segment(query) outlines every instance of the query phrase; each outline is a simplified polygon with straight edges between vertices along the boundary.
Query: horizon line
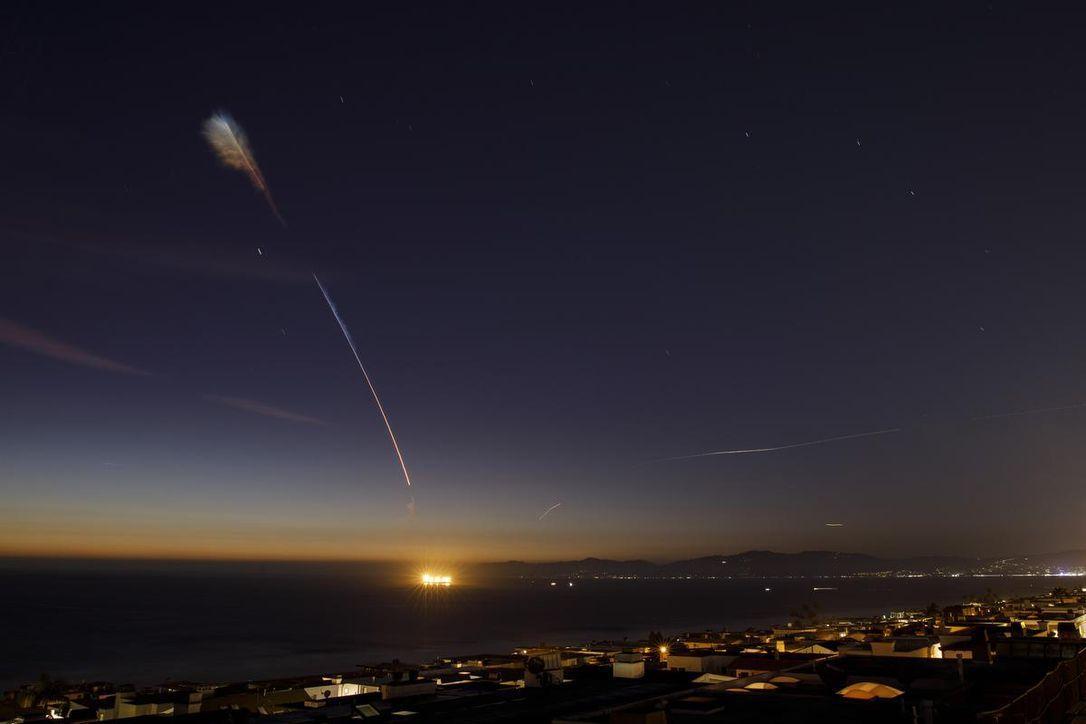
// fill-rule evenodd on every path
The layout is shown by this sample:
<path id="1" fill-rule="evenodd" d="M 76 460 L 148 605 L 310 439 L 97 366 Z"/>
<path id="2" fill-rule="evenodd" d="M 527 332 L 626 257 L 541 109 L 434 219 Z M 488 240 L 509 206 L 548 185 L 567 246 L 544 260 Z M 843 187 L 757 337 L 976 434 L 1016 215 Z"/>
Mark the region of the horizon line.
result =
<path id="1" fill-rule="evenodd" d="M 373 564 L 420 565 L 418 557 L 396 558 L 381 558 L 310 556 L 247 556 L 181 555 L 113 555 L 94 553 L 36 553 L 0 551 L 0 562 L 20 561 L 27 562 L 179 563 L 242 564 Z M 729 553 L 712 553 L 665 559 L 638 557 L 615 557 L 592 555 L 577 557 L 529 559 L 525 558 L 477 559 L 458 561 L 455 565 L 470 566 L 483 565 L 575 563 L 593 560 L 621 563 L 645 563 L 657 566 L 715 557 L 728 558 L 755 553 L 766 553 L 782 555 L 800 555 L 806 553 L 819 553 L 868 556 L 885 560 L 904 560 L 916 558 L 956 558 L 980 560 L 1003 557 L 1026 557 L 1081 552 L 1086 552 L 1086 548 L 1069 548 L 1041 553 L 989 554 L 984 555 L 947 553 L 883 554 L 827 549 L 777 550 L 765 548 L 752 548 Z"/>

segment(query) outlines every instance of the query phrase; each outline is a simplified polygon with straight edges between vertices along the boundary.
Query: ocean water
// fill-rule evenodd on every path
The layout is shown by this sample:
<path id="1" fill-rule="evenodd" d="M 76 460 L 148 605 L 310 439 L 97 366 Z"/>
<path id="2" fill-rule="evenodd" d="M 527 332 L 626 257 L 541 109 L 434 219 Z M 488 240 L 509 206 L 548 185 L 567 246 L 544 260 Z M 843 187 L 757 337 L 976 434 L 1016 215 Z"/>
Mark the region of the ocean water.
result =
<path id="1" fill-rule="evenodd" d="M 173 679 L 224 681 L 350 670 L 358 664 L 391 660 L 425 662 L 443 654 L 506 653 L 520 645 L 586 643 L 593 640 L 646 637 L 651 628 L 668 634 L 726 626 L 733 630 L 781 623 L 800 605 L 813 602 L 823 614 L 868 616 L 887 611 L 957 603 L 990 589 L 1001 595 L 1019 595 L 1064 586 L 1086 586 L 1086 580 L 1045 578 L 779 579 L 645 581 L 639 580 L 554 580 L 463 580 L 446 589 L 424 590 L 413 584 L 416 572 L 389 565 L 35 563 L 2 561 L 0 571 L 0 689 L 47 674 L 73 681 L 101 679 L 147 685 Z"/>

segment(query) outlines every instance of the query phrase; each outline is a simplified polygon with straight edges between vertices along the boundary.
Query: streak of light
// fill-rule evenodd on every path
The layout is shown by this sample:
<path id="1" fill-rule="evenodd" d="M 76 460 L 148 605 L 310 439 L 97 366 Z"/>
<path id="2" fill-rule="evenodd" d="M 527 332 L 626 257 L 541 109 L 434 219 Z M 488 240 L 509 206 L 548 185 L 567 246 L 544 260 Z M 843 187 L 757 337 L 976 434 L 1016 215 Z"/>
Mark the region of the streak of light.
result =
<path id="1" fill-rule="evenodd" d="M 843 523 L 835 522 L 829 522 L 824 524 L 827 527 L 843 527 L 844 525 Z"/>
<path id="2" fill-rule="evenodd" d="M 1042 408 L 985 415 L 972 417 L 970 421 L 978 421 L 1028 415 L 1062 411 L 1076 409 L 1086 408 L 1086 403 L 1078 403 L 1074 404 L 1054 407 Z"/>
<path id="3" fill-rule="evenodd" d="M 712 456 L 750 454 L 772 452 L 803 447 L 812 446 L 853 439 L 877 436 L 901 432 L 901 427 L 854 434 L 771 447 L 715 451 L 660 459 L 656 462 L 690 459 Z"/>
<path id="4" fill-rule="evenodd" d="M 547 508 L 539 517 L 538 520 L 543 520 L 550 513 L 557 508 L 563 504 L 559 502 Z"/>
<path id="5" fill-rule="evenodd" d="M 401 468 L 407 487 L 411 487 L 412 483 L 402 454 L 384 407 L 360 357 L 352 337 L 335 304 L 322 283 L 314 272 L 313 278 L 325 299 L 347 342 L 353 354 L 376 404 L 388 433 Z"/>

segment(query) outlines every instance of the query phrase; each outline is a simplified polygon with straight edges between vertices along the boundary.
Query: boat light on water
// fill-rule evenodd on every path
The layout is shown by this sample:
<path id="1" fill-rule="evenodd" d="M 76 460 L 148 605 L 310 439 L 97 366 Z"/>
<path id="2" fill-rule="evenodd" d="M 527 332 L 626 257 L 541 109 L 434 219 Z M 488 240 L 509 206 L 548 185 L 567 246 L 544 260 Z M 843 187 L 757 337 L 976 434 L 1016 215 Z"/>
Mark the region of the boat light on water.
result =
<path id="1" fill-rule="evenodd" d="M 451 576 L 447 575 L 436 575 L 429 573 L 423 573 L 421 576 L 421 582 L 423 586 L 451 586 L 453 581 Z"/>

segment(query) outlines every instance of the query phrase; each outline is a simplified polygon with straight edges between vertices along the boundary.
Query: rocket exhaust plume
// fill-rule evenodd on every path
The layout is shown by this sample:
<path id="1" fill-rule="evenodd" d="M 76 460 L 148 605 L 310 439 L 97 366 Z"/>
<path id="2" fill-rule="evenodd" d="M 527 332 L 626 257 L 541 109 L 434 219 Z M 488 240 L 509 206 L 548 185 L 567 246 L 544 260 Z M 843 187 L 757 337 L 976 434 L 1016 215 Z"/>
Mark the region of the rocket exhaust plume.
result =
<path id="1" fill-rule="evenodd" d="M 729 455 L 738 455 L 771 452 L 803 447 L 812 446 L 853 439 L 883 435 L 900 432 L 901 428 L 889 429 L 835 437 L 817 440 L 772 447 L 714 451 L 689 455 L 664 458 L 656 462 L 690 459 L 712 456 Z"/>
<path id="2" fill-rule="evenodd" d="M 224 166 L 240 171 L 246 174 L 252 184 L 264 197 L 278 221 L 285 227 L 286 223 L 277 208 L 265 179 L 256 161 L 244 132 L 228 113 L 220 111 L 208 118 L 203 124 L 203 135 Z"/>
<path id="3" fill-rule="evenodd" d="M 349 345 L 379 411 L 391 441 L 402 471 L 407 487 L 411 487 L 411 480 L 403 456 L 383 405 L 360 357 L 352 337 L 348 329 L 340 315 L 336 306 L 322 283 L 314 272 L 313 277 Z M 413 515 L 414 509 L 413 499 L 408 509 Z"/>
<path id="4" fill-rule="evenodd" d="M 543 520 L 550 513 L 558 507 L 562 505 L 562 503 L 558 502 L 545 510 L 539 517 L 538 520 Z"/>

